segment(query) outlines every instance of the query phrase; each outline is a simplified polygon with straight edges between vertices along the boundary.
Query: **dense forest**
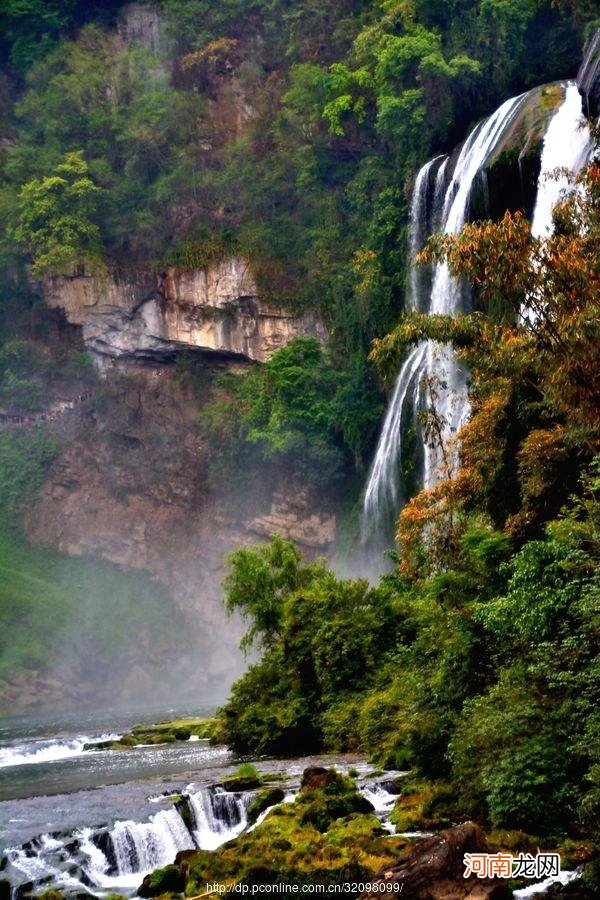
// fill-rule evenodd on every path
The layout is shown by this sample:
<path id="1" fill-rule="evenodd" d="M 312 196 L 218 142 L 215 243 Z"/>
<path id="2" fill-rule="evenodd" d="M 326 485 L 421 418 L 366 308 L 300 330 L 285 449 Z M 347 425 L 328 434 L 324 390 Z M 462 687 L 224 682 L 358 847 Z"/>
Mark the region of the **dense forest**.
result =
<path id="1" fill-rule="evenodd" d="M 417 172 L 428 159 L 454 150 L 479 120 L 522 91 L 575 76 L 586 41 L 600 24 L 595 0 L 167 0 L 147 5 L 161 14 L 151 47 L 126 41 L 119 29 L 123 3 L 4 0 L 0 13 L 0 99 L 6 112 L 0 138 L 0 404 L 4 412 L 43 410 L 48 383 L 101 384 L 83 347 L 53 340 L 40 286 L 47 276 L 203 269 L 235 254 L 249 260 L 261 297 L 295 312 L 312 311 L 323 320 L 329 340 L 300 334 L 261 365 L 207 374 L 188 353 L 175 362 L 204 398 L 198 420 L 223 478 L 233 482 L 274 464 L 312 492 L 342 496 L 350 545 L 356 538 L 357 507 L 398 367 L 420 340 L 451 344 L 469 373 L 470 419 L 459 434 L 460 469 L 423 490 L 414 471 L 402 471 L 407 494 L 387 549 L 388 570 L 376 584 L 362 575 L 358 550 L 348 580 L 275 533 L 269 543 L 231 550 L 224 587 L 226 608 L 247 620 L 243 647 L 258 654 L 219 713 L 219 737 L 241 758 L 332 751 L 364 751 L 380 767 L 408 771 L 422 803 L 403 828 L 436 828 L 473 818 L 489 829 L 522 832 L 551 846 L 576 846 L 582 862 L 597 858 L 600 820 L 600 169 L 596 152 L 559 199 L 549 236 L 532 236 L 529 207 L 468 222 L 460 234 L 433 235 L 416 260 L 409 259 L 410 202 Z M 7 571 L 0 593 L 0 680 L 6 667 L 38 665 L 46 629 L 58 628 L 34 592 L 40 582 L 66 616 L 95 617 L 95 590 L 122 598 L 128 630 L 108 634 L 117 661 L 135 639 L 137 596 L 151 593 L 149 629 L 158 655 L 178 617 L 161 617 L 162 589 L 144 575 L 27 546 L 20 519 L 61 448 L 42 426 L 26 440 L 16 433 L 0 432 L 0 573 Z M 442 261 L 475 291 L 473 309 L 455 317 L 421 315 L 405 306 L 409 268 Z M 591 898 L 599 886 L 597 864 L 585 870 Z M 82 580 L 94 587 L 82 608 Z M 26 619 L 14 621 L 15 601 Z"/>

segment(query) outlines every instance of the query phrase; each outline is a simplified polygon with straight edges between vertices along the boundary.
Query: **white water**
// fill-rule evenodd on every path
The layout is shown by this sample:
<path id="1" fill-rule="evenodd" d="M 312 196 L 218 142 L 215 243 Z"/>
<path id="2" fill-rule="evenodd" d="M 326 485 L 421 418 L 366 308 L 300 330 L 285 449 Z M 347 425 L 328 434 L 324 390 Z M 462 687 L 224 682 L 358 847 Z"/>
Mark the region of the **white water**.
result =
<path id="1" fill-rule="evenodd" d="M 571 175 L 576 174 L 588 161 L 591 153 L 592 143 L 589 127 L 582 116 L 580 95 L 575 82 L 569 82 L 566 87 L 565 98 L 552 118 L 545 134 L 541 158 L 541 167 L 538 183 L 536 203 L 532 223 L 532 235 L 541 238 L 548 237 L 553 231 L 552 210 L 560 199 L 562 193 L 569 185 L 568 175 L 564 172 L 556 178 L 556 170 L 564 170 Z"/>
<path id="2" fill-rule="evenodd" d="M 425 340 L 410 350 L 400 370 L 384 421 L 378 445 L 364 492 L 361 532 L 362 544 L 369 544 L 374 534 L 380 541 L 402 504 L 400 471 L 403 460 L 403 433 L 411 419 L 420 442 L 422 487 L 430 490 L 441 480 L 455 475 L 460 464 L 457 435 L 470 414 L 467 373 L 450 346 Z M 417 176 L 411 204 L 409 252 L 412 259 L 431 233 L 458 234 L 466 222 L 473 185 L 514 119 L 526 95 L 507 100 L 490 118 L 474 129 L 464 143 L 448 184 L 446 174 L 448 159 L 439 165 L 431 201 L 431 172 L 440 157 L 426 163 Z M 533 236 L 544 238 L 553 232 L 552 211 L 568 183 L 568 174 L 575 175 L 590 158 L 592 145 L 589 128 L 582 124 L 580 95 L 574 82 L 565 84 L 564 99 L 548 124 L 544 139 L 532 227 Z M 452 277 L 446 264 L 441 262 L 433 268 L 429 293 L 422 295 L 428 279 L 412 265 L 407 295 L 408 309 L 433 315 L 455 316 L 468 306 L 469 296 L 464 283 Z M 557 169 L 564 170 L 557 178 Z"/>
<path id="3" fill-rule="evenodd" d="M 193 826 L 190 832 L 179 810 L 172 806 L 153 815 L 146 822 L 118 821 L 107 830 L 81 829 L 70 834 L 57 836 L 45 835 L 21 847 L 8 848 L 6 856 L 12 867 L 22 873 L 29 882 L 38 883 L 50 878 L 53 884 L 77 892 L 83 891 L 99 896 L 122 891 L 133 892 L 148 873 L 173 862 L 180 851 L 196 848 L 214 850 L 243 831 L 247 824 L 246 808 L 249 796 L 230 793 L 218 786 L 203 789 L 187 795 L 187 802 L 193 818 Z"/>
<path id="4" fill-rule="evenodd" d="M 101 734 L 103 735 L 87 736 L 83 735 L 68 739 L 38 739 L 0 748 L 0 768 L 43 763 L 48 763 L 80 755 L 89 751 L 84 751 L 84 745 L 117 739 L 121 736 L 117 734 Z"/>
<path id="5" fill-rule="evenodd" d="M 247 817 L 246 808 L 247 798 L 230 793 L 219 787 L 212 787 L 190 795 L 189 802 L 195 821 L 195 827 L 193 832 L 196 844 L 200 849 L 213 850 L 240 834 L 247 824 Z"/>
<path id="6" fill-rule="evenodd" d="M 572 871 L 562 871 L 557 877 L 550 877 L 543 881 L 515 891 L 513 893 L 514 900 L 525 900 L 525 898 L 544 896 L 549 888 L 553 885 L 566 885 L 580 878 L 582 874 L 580 870 L 574 870 Z"/>
<path id="7" fill-rule="evenodd" d="M 381 534 L 387 527 L 390 517 L 397 513 L 400 500 L 399 468 L 402 462 L 402 434 L 410 412 L 421 438 L 423 463 L 422 481 L 425 488 L 430 488 L 443 478 L 453 476 L 459 466 L 455 435 L 468 416 L 467 375 L 451 347 L 425 340 L 410 351 L 398 375 L 364 493 L 362 521 L 362 541 L 367 544 L 373 534 Z M 409 252 L 412 258 L 433 231 L 441 230 L 445 234 L 459 234 L 466 220 L 473 183 L 517 114 L 525 94 L 507 101 L 491 116 L 475 128 L 464 143 L 450 179 L 447 184 L 448 159 L 440 164 L 436 177 L 431 210 L 428 200 L 430 173 L 437 160 L 426 163 L 417 176 L 412 198 Z M 431 286 L 426 296 L 422 296 L 423 279 L 413 268 L 409 281 L 407 304 L 410 309 L 431 314 L 456 316 L 469 301 L 464 284 L 451 276 L 446 263 L 439 263 L 433 269 Z"/>
<path id="8" fill-rule="evenodd" d="M 398 793 L 392 793 L 387 790 L 385 786 L 378 783 L 367 783 L 362 788 L 360 792 L 373 806 L 376 813 L 382 816 L 387 816 L 391 812 L 398 797 Z"/>

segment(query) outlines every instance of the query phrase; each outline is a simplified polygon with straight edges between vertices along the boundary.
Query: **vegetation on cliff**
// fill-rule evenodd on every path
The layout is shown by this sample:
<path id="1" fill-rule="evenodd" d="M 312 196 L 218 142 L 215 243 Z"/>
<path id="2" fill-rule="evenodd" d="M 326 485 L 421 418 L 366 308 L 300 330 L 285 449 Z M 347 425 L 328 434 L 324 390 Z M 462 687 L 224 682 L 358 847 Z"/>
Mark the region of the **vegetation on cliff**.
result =
<path id="1" fill-rule="evenodd" d="M 7 0 L 0 14 L 8 60 L 0 84 L 8 116 L 0 138 L 0 261 L 2 265 L 0 376 L 3 401 L 36 410 L 44 378 L 24 360 L 39 337 L 35 327 L 36 295 L 22 288 L 30 274 L 71 271 L 78 266 L 199 267 L 234 251 L 249 257 L 262 297 L 296 309 L 318 309 L 332 334 L 327 350 L 308 337 L 291 342 L 260 369 L 220 379 L 204 420 L 227 461 L 279 461 L 318 491 L 366 464 L 383 406 L 368 355 L 386 378 L 409 346 L 424 337 L 452 343 L 470 368 L 473 416 L 461 435 L 462 466 L 457 478 L 416 494 L 399 516 L 397 568 L 377 584 L 339 579 L 320 561 L 307 562 L 283 539 L 232 553 L 226 586 L 228 607 L 249 620 L 245 646 L 256 643 L 263 655 L 237 683 L 219 718 L 222 736 L 240 756 L 321 749 L 363 749 L 382 765 L 413 768 L 414 810 L 397 809 L 397 823 L 474 817 L 493 827 L 526 829 L 549 838 L 597 834 L 600 827 L 599 611 L 600 495 L 598 356 L 600 169 L 593 163 L 555 211 L 555 234 L 535 241 L 523 214 L 468 226 L 460 237 L 434 240 L 424 254 L 472 280 L 485 312 L 456 318 L 402 316 L 406 272 L 407 196 L 417 166 L 434 153 L 451 149 L 480 117 L 528 86 L 573 75 L 584 32 L 598 13 L 594 0 L 305 0 L 292 4 L 279 0 L 167 0 L 152 7 L 159 13 L 159 37 L 135 39 L 115 27 L 119 5 Z M 140 576 L 23 547 L 6 539 L 0 612 L 5 670 L 42 664 L 41 628 L 60 647 L 59 612 L 84 628 L 86 657 L 94 659 L 96 634 L 112 642 L 115 663 L 139 637 L 141 608 L 151 635 L 165 635 L 164 592 Z M 366 876 L 385 858 L 375 820 L 358 807 L 353 788 L 340 779 L 316 797 L 303 797 L 218 854 L 194 856 L 186 880 L 191 893 L 208 880 L 314 877 Z M 54 445 L 41 433 L 0 436 L 1 494 L 13 523 L 53 457 Z M 148 895 L 183 887 L 179 869 L 150 877 L 144 889 Z"/>
<path id="2" fill-rule="evenodd" d="M 353 461 L 360 472 L 372 447 L 380 400 L 367 357 L 371 341 L 389 331 L 403 305 L 408 188 L 417 166 L 434 153 L 451 148 L 476 120 L 509 96 L 540 82 L 572 76 L 585 29 L 597 14 L 594 0 L 471 0 L 456 2 L 349 0 L 342 2 L 226 2 L 164 0 L 149 5 L 158 18 L 132 38 L 120 3 L 23 3 L 7 0 L 0 14 L 7 63 L 0 88 L 8 111 L 0 156 L 0 256 L 9 293 L 15 294 L 26 261 L 42 272 L 102 260 L 111 267 L 179 265 L 198 268 L 234 249 L 249 257 L 262 296 L 292 307 L 319 309 L 332 334 L 328 362 L 336 376 L 326 387 L 338 421 L 335 438 L 294 427 L 295 439 L 285 441 L 296 462 L 311 452 L 325 468 L 350 474 Z M 77 161 L 81 171 L 74 184 L 58 170 Z M 51 189 L 53 210 L 39 212 Z"/>
<path id="3" fill-rule="evenodd" d="M 600 822 L 598 711 L 600 508 L 597 353 L 600 292 L 597 279 L 600 170 L 592 163 L 555 211 L 555 235 L 543 241 L 532 240 L 527 223 L 519 216 L 467 227 L 460 237 L 435 240 L 427 254 L 446 254 L 454 271 L 463 271 L 477 283 L 485 302 L 495 301 L 500 317 L 408 318 L 373 350 L 381 365 L 391 365 L 402 347 L 425 336 L 453 341 L 472 367 L 473 416 L 462 434 L 463 465 L 456 479 L 417 494 L 401 513 L 399 524 L 400 567 L 372 588 L 365 582 L 340 581 L 322 564 L 303 565 L 292 547 L 275 538 L 270 546 L 234 552 L 226 585 L 229 608 L 239 609 L 251 623 L 248 637 L 261 641 L 264 655 L 234 686 L 231 699 L 221 714 L 226 737 L 239 754 L 296 753 L 298 748 L 363 749 L 384 765 L 413 768 L 421 777 L 446 780 L 460 816 L 471 815 L 497 828 L 518 828 L 546 835 L 597 833 Z"/>

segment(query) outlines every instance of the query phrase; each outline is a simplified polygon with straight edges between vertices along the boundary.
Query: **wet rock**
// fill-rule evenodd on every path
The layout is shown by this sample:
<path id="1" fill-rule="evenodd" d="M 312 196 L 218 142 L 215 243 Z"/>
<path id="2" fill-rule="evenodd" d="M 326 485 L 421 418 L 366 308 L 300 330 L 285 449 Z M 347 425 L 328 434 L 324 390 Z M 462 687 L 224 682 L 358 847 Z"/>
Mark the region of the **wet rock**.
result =
<path id="1" fill-rule="evenodd" d="M 600 115 L 600 29 L 597 29 L 586 45 L 584 52 L 584 59 L 577 77 L 577 85 L 581 95 L 584 114 L 590 118 L 594 118 Z"/>
<path id="2" fill-rule="evenodd" d="M 181 817 L 188 831 L 192 833 L 195 826 L 195 817 L 187 794 L 182 794 L 176 801 L 174 805 L 177 811 Z"/>
<path id="3" fill-rule="evenodd" d="M 363 893 L 363 899 L 378 896 L 403 898 L 408 897 L 414 900 L 453 900 L 492 898 L 499 900 L 512 897 L 512 893 L 503 882 L 474 878 L 464 880 L 464 853 L 489 852 L 483 830 L 478 825 L 469 822 L 420 841 L 412 850 L 378 873 L 372 881 L 381 883 L 382 887 Z M 395 886 L 393 890 L 385 890 L 391 884 Z"/>
<path id="4" fill-rule="evenodd" d="M 267 788 L 256 795 L 249 803 L 247 809 L 248 824 L 253 824 L 259 817 L 263 813 L 270 807 L 282 802 L 284 798 L 284 791 L 280 788 Z"/>
<path id="5" fill-rule="evenodd" d="M 339 777 L 337 773 L 333 770 L 322 767 L 315 766 L 306 768 L 303 773 L 301 783 L 301 791 L 311 791 L 323 789 L 328 785 L 337 781 Z"/>
<path id="6" fill-rule="evenodd" d="M 180 893 L 184 891 L 185 887 L 185 876 L 176 865 L 169 865 L 152 873 L 145 877 L 137 892 L 140 897 L 152 897 L 168 893 Z"/>

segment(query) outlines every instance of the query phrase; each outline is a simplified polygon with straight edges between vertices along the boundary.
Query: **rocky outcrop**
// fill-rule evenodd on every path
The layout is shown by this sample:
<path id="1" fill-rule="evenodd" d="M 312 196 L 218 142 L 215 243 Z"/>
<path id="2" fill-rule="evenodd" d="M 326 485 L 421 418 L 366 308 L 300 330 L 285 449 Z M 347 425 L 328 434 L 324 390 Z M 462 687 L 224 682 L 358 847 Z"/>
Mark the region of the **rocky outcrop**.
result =
<path id="1" fill-rule="evenodd" d="M 188 272 L 172 268 L 157 276 L 144 272 L 133 278 L 121 278 L 108 274 L 47 277 L 41 287 L 47 306 L 62 309 L 70 323 L 81 326 L 85 345 L 102 365 L 113 361 L 146 363 L 170 361 L 178 351 L 186 348 L 243 360 L 262 362 L 298 334 L 310 334 L 324 341 L 327 333 L 315 313 L 295 314 L 283 308 L 262 302 L 247 262 L 243 257 L 235 256 L 223 260 L 205 269 Z"/>
<path id="2" fill-rule="evenodd" d="M 276 533 L 305 547 L 320 551 L 333 545 L 336 534 L 336 519 L 334 515 L 323 510 L 315 510 L 313 499 L 308 491 L 300 490 L 292 495 L 288 492 L 278 491 L 273 497 L 268 511 L 251 520 L 248 527 L 259 537 L 268 538 L 272 533 Z"/>
<path id="3" fill-rule="evenodd" d="M 465 867 L 463 862 L 465 853 L 489 852 L 483 830 L 478 825 L 469 822 L 424 839 L 405 855 L 373 877 L 374 887 L 360 896 L 362 900 L 378 897 L 411 898 L 411 900 L 453 900 L 493 898 L 500 900 L 511 897 L 512 893 L 502 881 L 476 878 L 463 878 Z"/>
<path id="4" fill-rule="evenodd" d="M 577 77 L 577 85 L 582 98 L 583 110 L 585 115 L 593 119 L 600 115 L 600 28 L 592 36 L 586 45 L 584 52 L 584 59 Z"/>

